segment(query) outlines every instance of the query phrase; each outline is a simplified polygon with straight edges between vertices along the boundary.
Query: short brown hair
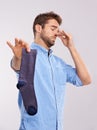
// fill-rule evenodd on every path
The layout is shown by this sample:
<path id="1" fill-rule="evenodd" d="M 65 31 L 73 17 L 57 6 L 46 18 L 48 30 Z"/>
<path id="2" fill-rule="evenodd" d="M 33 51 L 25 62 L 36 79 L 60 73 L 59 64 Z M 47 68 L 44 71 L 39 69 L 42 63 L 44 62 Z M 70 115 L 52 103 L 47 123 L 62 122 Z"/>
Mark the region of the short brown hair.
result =
<path id="1" fill-rule="evenodd" d="M 57 14 L 52 11 L 51 12 L 43 13 L 42 13 L 37 16 L 36 17 L 33 24 L 33 31 L 35 35 L 35 25 L 38 24 L 42 26 L 42 27 L 46 24 L 48 20 L 53 19 L 55 19 L 59 24 L 59 26 L 62 22 L 62 18 Z"/>

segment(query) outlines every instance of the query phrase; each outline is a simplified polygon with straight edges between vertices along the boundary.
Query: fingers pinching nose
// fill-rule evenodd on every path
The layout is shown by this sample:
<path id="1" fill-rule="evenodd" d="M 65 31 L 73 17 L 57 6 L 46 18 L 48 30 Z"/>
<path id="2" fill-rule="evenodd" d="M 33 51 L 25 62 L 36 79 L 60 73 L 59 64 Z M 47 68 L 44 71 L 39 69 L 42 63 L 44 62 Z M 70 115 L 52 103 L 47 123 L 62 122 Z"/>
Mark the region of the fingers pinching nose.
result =
<path id="1" fill-rule="evenodd" d="M 66 36 L 64 35 L 63 34 L 62 38 L 66 39 Z"/>
<path id="2" fill-rule="evenodd" d="M 73 36 L 69 35 L 69 39 L 72 39 L 72 37 Z"/>

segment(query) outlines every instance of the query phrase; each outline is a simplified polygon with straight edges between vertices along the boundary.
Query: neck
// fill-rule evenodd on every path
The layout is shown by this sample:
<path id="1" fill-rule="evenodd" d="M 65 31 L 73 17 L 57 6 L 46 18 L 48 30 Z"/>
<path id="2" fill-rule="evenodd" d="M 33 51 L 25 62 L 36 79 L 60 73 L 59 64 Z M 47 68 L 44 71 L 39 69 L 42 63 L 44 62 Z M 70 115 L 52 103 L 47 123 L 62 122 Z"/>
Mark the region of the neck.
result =
<path id="1" fill-rule="evenodd" d="M 50 49 L 45 43 L 43 40 L 38 38 L 39 39 L 35 38 L 34 41 L 34 42 L 47 49 L 48 51 Z"/>

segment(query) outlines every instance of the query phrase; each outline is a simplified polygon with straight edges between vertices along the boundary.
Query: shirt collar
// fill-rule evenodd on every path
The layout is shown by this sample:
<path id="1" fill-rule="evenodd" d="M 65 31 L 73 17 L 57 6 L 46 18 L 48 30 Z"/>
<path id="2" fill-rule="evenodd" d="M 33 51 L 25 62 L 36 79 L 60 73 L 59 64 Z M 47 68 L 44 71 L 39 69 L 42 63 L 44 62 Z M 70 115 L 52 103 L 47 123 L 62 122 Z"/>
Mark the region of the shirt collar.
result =
<path id="1" fill-rule="evenodd" d="M 31 48 L 33 48 L 38 50 L 44 53 L 47 53 L 48 55 L 52 54 L 53 50 L 52 52 L 52 49 L 47 50 L 47 49 L 42 46 L 38 44 L 33 42 L 31 45 Z"/>

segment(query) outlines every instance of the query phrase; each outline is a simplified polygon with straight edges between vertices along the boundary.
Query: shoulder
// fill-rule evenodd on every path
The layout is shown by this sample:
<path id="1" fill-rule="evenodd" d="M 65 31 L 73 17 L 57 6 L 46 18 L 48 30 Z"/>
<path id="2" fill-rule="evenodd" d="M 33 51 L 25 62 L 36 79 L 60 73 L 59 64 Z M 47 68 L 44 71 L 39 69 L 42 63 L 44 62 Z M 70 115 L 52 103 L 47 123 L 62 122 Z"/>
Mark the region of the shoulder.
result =
<path id="1" fill-rule="evenodd" d="M 68 63 L 64 62 L 66 61 L 61 58 L 55 55 L 53 55 L 53 59 L 56 63 L 57 64 L 66 65 Z"/>

